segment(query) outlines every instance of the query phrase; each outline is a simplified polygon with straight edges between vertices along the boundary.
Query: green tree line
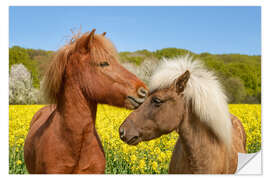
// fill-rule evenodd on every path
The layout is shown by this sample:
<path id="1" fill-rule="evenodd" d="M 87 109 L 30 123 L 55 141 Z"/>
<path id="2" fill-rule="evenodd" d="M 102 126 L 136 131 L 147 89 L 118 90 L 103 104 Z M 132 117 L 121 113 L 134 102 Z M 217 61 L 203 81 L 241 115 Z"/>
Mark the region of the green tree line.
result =
<path id="1" fill-rule="evenodd" d="M 147 50 L 140 50 L 133 52 L 119 52 L 120 62 L 133 64 L 139 67 L 145 61 L 150 59 L 152 60 L 159 61 L 163 58 L 171 58 L 183 55 L 189 54 L 195 58 L 201 59 L 209 69 L 215 71 L 223 85 L 231 103 L 261 103 L 261 56 L 259 55 L 226 54 L 217 54 L 203 53 L 197 54 L 185 49 L 171 48 L 166 48 L 158 50 L 152 52 Z M 53 51 L 49 51 L 32 49 L 26 49 L 18 46 L 9 47 L 9 70 L 13 64 L 23 64 L 28 69 L 32 76 L 33 80 L 33 85 L 35 88 L 39 88 L 42 77 L 53 54 Z"/>

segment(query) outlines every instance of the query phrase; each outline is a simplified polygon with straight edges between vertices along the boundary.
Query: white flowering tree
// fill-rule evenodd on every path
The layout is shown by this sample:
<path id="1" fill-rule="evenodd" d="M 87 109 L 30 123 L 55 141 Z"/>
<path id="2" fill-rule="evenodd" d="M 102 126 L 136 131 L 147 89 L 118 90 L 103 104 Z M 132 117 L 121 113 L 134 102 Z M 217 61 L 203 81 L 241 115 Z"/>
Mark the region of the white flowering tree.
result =
<path id="1" fill-rule="evenodd" d="M 32 83 L 32 79 L 31 75 L 27 69 L 21 64 L 15 64 L 11 66 L 11 67 L 9 75 L 9 103 L 12 104 L 36 104 L 40 102 L 40 94 L 38 89 L 33 88 Z"/>

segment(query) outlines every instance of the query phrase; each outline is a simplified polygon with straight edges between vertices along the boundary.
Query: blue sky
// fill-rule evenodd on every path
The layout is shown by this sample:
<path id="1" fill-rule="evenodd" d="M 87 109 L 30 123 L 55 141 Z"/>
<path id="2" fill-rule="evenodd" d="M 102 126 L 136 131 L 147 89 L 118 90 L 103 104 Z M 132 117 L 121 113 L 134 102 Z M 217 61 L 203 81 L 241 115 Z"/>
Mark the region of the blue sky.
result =
<path id="1" fill-rule="evenodd" d="M 98 33 L 107 32 L 107 36 L 115 44 L 118 51 L 134 51 L 144 49 L 152 51 L 163 48 L 172 47 L 187 49 L 196 53 L 209 52 L 214 54 L 231 53 L 236 53 L 254 55 L 261 54 L 261 7 L 187 7 L 183 6 L 177 7 L 35 7 L 10 7 L 9 12 L 9 36 L 10 42 L 9 46 L 18 45 L 27 48 L 50 50 L 56 50 L 66 43 L 71 35 L 70 29 L 79 29 L 82 25 L 82 32 L 89 31 L 96 27 Z"/>

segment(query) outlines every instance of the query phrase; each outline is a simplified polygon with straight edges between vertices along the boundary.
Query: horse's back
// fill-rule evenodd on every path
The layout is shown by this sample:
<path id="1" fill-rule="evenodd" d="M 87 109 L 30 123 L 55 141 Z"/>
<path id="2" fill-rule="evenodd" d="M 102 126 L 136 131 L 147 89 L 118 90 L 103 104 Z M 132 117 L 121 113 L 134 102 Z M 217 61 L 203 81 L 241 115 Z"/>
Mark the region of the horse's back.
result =
<path id="1" fill-rule="evenodd" d="M 26 165 L 27 168 L 30 173 L 35 173 L 35 164 L 36 160 L 35 153 L 35 138 L 36 136 L 40 136 L 40 133 L 38 133 L 49 119 L 49 118 L 52 114 L 56 108 L 56 106 L 54 105 L 50 105 L 42 108 L 37 112 L 35 114 L 32 119 L 28 133 L 28 134 L 25 140 L 24 149 L 24 158 Z"/>

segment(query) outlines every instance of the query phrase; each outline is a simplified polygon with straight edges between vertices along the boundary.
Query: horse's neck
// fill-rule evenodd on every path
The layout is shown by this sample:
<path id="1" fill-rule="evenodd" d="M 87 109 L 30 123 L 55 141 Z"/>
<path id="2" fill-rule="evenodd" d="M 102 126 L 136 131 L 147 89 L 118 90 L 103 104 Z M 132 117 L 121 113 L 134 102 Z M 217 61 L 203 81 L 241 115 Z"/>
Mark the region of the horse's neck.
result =
<path id="1" fill-rule="evenodd" d="M 198 117 L 193 113 L 187 113 L 187 115 L 182 122 L 179 127 L 178 131 L 179 135 L 179 139 L 182 151 L 182 156 L 183 154 L 184 158 L 192 169 L 201 171 L 198 169 L 205 168 L 211 166 L 212 162 L 209 161 L 219 154 L 216 152 L 219 148 L 216 147 L 220 146 L 219 142 L 217 138 L 210 129 L 206 125 L 202 123 Z M 179 147 L 174 147 L 177 148 L 181 148 Z"/>
<path id="2" fill-rule="evenodd" d="M 90 132 L 94 133 L 95 127 L 95 122 L 97 107 L 97 103 L 95 102 L 87 101 L 83 95 L 83 94 L 80 89 L 75 87 L 69 86 L 67 86 L 64 91 L 63 94 L 63 98 L 62 98 L 59 106 L 59 110 L 61 115 L 61 121 L 63 128 L 67 130 L 73 134 L 81 134 L 86 130 Z"/>

